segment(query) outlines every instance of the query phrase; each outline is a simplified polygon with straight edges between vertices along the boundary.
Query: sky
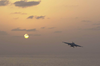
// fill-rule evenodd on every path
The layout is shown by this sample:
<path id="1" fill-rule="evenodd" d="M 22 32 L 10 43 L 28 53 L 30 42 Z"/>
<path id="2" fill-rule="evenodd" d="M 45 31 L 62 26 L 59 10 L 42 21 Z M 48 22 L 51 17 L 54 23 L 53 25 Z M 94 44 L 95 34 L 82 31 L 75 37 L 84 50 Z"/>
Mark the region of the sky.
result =
<path id="1" fill-rule="evenodd" d="M 99 5 L 100 0 L 0 0 L 0 54 L 59 54 L 78 53 L 100 53 L 100 47 L 99 49 L 100 43 L 100 8 L 99 10 L 100 3 Z M 83 46 L 83 48 L 72 48 L 69 46 L 61 42 L 63 41 L 70 42 L 74 42 L 79 45 Z M 24 38 L 24 34 L 29 34 L 29 38 L 27 39 Z"/>

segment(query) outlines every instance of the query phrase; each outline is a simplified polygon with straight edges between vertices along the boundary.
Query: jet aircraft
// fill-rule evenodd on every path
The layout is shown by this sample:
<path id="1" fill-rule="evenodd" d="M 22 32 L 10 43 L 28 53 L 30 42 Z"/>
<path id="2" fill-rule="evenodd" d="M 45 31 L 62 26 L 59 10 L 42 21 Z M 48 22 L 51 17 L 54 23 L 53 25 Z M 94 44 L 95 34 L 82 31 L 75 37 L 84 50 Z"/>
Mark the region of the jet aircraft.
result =
<path id="1" fill-rule="evenodd" d="M 62 42 L 69 45 L 74 48 L 75 47 L 83 47 L 79 45 L 78 45 L 73 42 L 72 43 L 64 42 Z"/>

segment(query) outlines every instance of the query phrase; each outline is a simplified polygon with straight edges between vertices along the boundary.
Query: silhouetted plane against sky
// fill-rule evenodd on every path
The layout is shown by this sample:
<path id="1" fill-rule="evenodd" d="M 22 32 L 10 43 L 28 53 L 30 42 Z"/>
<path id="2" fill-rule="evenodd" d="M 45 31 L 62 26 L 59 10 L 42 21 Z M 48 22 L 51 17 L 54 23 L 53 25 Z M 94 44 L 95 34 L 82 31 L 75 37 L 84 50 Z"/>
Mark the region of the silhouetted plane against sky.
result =
<path id="1" fill-rule="evenodd" d="M 73 42 L 72 43 L 64 42 L 62 42 L 69 45 L 74 48 L 75 47 L 83 47 L 79 45 L 78 45 Z"/>

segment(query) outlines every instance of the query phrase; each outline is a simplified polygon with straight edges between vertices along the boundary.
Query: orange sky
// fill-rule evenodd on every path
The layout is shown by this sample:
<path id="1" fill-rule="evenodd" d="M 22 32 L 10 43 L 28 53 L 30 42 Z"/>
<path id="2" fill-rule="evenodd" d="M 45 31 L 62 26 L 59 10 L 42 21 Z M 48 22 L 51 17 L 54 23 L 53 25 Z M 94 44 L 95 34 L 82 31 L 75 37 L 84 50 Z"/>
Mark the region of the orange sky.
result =
<path id="1" fill-rule="evenodd" d="M 25 46 L 30 46 L 25 48 L 27 48 L 27 49 L 31 46 L 38 46 L 40 45 L 39 44 L 43 44 L 43 46 L 41 45 L 42 47 L 39 48 L 41 48 L 45 45 L 49 47 L 50 46 L 54 46 L 55 48 L 56 44 L 54 43 L 65 41 L 71 42 L 74 41 L 81 44 L 81 45 L 86 46 L 87 44 L 84 45 L 84 42 L 89 44 L 90 43 L 86 41 L 90 41 L 94 39 L 98 39 L 92 42 L 97 42 L 99 41 L 100 27 L 100 18 L 99 20 L 100 15 L 100 11 L 99 6 L 100 6 L 99 2 L 100 2 L 99 0 L 41 0 L 40 4 L 38 0 L 33 1 L 34 0 L 27 0 L 26 2 L 23 0 L 24 4 L 24 5 L 17 3 L 21 6 L 15 6 L 15 4 L 14 3 L 19 1 L 20 2 L 22 1 L 18 0 L 9 0 L 9 3 L 5 5 L 1 5 L 6 3 L 1 3 L 0 5 L 0 31 L 3 31 L 8 34 L 4 36 L 2 32 L 0 32 L 1 39 L 1 43 L 8 41 L 8 45 L 9 44 L 13 45 L 14 43 L 17 44 L 16 42 L 19 41 L 18 46 L 20 46 L 20 44 L 25 43 Z M 26 33 L 30 34 L 29 40 L 28 38 L 26 42 L 26 39 L 24 38 L 24 34 Z M 25 29 L 27 30 L 26 31 L 20 31 L 18 30 L 12 31 L 12 29 L 16 29 L 19 28 L 20 30 Z M 52 43 L 52 45 L 47 45 L 45 44 L 45 40 L 47 41 L 46 43 Z M 36 45 L 33 45 L 28 45 L 26 44 L 30 42 Z M 38 2 L 38 4 L 34 5 L 34 2 Z M 28 30 L 30 30 L 31 29 L 36 29 L 36 32 L 35 30 L 27 31 Z M 59 44 L 58 48 L 59 48 L 61 43 L 57 43 Z M 41 28 L 44 27 L 44 29 Z M 62 49 L 63 52 L 64 49 Z M 6 0 L 4 1 L 7 2 Z M 44 20 L 43 18 L 44 15 Z M 22 44 L 21 47 L 22 49 Z M 0 0 L 0 2 L 2 1 Z M 3 46 L 2 44 L 1 46 Z M 63 48 L 63 46 L 61 47 Z M 45 49 L 47 49 L 46 47 Z M 2 0 L 3 1 L 5 0 Z M 31 3 L 32 2 L 32 5 Z M 12 41 L 14 42 L 11 42 Z M 37 42 L 38 41 L 40 42 Z M 12 49 L 12 46 L 11 47 Z"/>

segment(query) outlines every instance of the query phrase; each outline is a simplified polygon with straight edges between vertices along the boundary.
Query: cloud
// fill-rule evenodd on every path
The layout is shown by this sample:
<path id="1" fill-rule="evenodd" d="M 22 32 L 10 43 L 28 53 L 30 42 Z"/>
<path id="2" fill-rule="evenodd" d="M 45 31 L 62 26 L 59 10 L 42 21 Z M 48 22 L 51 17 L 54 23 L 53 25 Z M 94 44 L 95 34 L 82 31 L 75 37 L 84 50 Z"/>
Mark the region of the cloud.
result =
<path id="1" fill-rule="evenodd" d="M 46 17 L 44 16 L 37 16 L 34 18 L 39 19 L 44 19 Z M 34 16 L 30 16 L 26 19 L 33 19 Z"/>
<path id="2" fill-rule="evenodd" d="M 34 34 L 31 36 L 41 36 L 41 34 Z"/>
<path id="3" fill-rule="evenodd" d="M 96 24 L 92 24 L 95 25 L 100 25 L 100 23 L 94 23 Z"/>
<path id="4" fill-rule="evenodd" d="M 44 29 L 46 27 L 41 27 L 41 29 Z"/>
<path id="5" fill-rule="evenodd" d="M 97 27 L 91 28 L 87 29 L 89 30 L 100 30 L 100 26 Z"/>
<path id="6" fill-rule="evenodd" d="M 61 33 L 63 31 L 56 31 L 53 33 Z"/>
<path id="7" fill-rule="evenodd" d="M 24 36 L 11 36 L 17 38 L 22 38 Z"/>
<path id="8" fill-rule="evenodd" d="M 10 31 L 26 31 L 26 29 L 25 29 L 15 28 L 17 29 L 13 29 Z"/>
<path id="9" fill-rule="evenodd" d="M 26 15 L 27 13 L 15 12 L 10 14 L 17 14 Z"/>
<path id="10" fill-rule="evenodd" d="M 17 28 L 15 29 L 10 30 L 13 31 L 28 31 L 26 32 L 33 31 L 38 31 L 35 29 L 27 29 L 29 30 Z"/>
<path id="11" fill-rule="evenodd" d="M 51 28 L 47 28 L 50 29 L 54 29 L 56 27 L 49 27 Z"/>
<path id="12" fill-rule="evenodd" d="M 29 34 L 29 36 L 41 36 L 41 34 Z"/>
<path id="13" fill-rule="evenodd" d="M 38 16 L 34 18 L 38 19 L 42 19 L 40 18 L 44 19 L 46 17 L 44 16 Z"/>
<path id="14" fill-rule="evenodd" d="M 25 30 L 28 31 L 36 31 L 36 29 L 27 29 L 29 30 Z"/>
<path id="15" fill-rule="evenodd" d="M 0 35 L 8 35 L 7 32 L 3 31 L 0 31 Z"/>
<path id="16" fill-rule="evenodd" d="M 15 6 L 24 8 L 27 7 L 34 6 L 40 4 L 41 1 L 31 1 L 27 2 L 27 0 L 21 1 L 23 0 L 19 1 L 16 1 L 14 4 Z"/>
<path id="17" fill-rule="evenodd" d="M 5 6 L 9 4 L 9 1 L 7 0 L 0 0 L 0 6 Z"/>
<path id="18" fill-rule="evenodd" d="M 82 22 L 92 22 L 89 20 L 82 20 Z"/>
<path id="19" fill-rule="evenodd" d="M 34 34 L 34 36 L 41 36 L 41 34 Z"/>
<path id="20" fill-rule="evenodd" d="M 26 19 L 33 19 L 34 16 L 30 16 Z"/>

